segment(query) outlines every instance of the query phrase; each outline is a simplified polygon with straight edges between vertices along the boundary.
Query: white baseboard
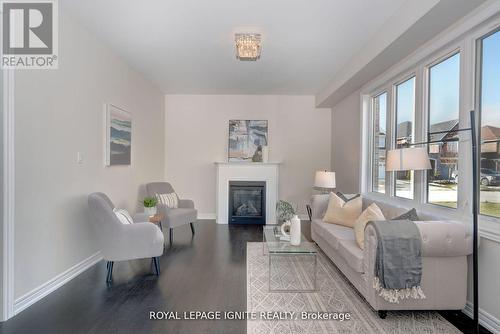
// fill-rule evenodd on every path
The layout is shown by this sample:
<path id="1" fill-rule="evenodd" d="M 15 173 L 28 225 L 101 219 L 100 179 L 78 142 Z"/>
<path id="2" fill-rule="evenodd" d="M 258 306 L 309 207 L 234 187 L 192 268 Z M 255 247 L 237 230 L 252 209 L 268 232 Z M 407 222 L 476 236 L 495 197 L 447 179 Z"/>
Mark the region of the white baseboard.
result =
<path id="1" fill-rule="evenodd" d="M 197 218 L 200 219 L 212 220 L 216 219 L 216 214 L 214 213 L 199 213 Z"/>
<path id="2" fill-rule="evenodd" d="M 30 306 L 64 285 L 84 271 L 103 259 L 99 251 L 89 257 L 60 274 L 24 295 L 18 298 L 14 302 L 14 314 L 16 315 Z"/>
<path id="3" fill-rule="evenodd" d="M 493 333 L 500 333 L 500 319 L 498 319 L 492 315 L 480 308 L 479 309 L 479 323 L 484 327 Z M 472 303 L 468 301 L 465 308 L 464 308 L 462 312 L 466 314 L 468 316 L 472 318 L 473 314 L 473 312 Z"/>

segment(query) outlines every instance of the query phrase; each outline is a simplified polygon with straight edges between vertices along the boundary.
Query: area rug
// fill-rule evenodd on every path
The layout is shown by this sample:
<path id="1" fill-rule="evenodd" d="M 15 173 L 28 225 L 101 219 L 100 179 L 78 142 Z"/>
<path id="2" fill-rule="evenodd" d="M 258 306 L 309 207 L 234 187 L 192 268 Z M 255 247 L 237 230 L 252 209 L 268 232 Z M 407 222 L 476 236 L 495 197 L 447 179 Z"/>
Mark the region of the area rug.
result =
<path id="1" fill-rule="evenodd" d="M 247 334 L 262 334 L 266 333 L 285 334 L 298 333 L 302 334 L 331 333 L 395 333 L 407 334 L 462 333 L 436 312 L 389 312 L 386 319 L 380 319 L 376 313 L 327 257 L 319 249 L 317 261 L 317 281 L 318 291 L 309 293 L 269 292 L 269 257 L 263 254 L 263 244 L 257 243 L 247 243 L 247 313 L 257 315 L 247 321 Z M 276 274 L 273 265 L 273 276 L 271 280 L 274 288 L 275 284 L 279 285 L 286 281 L 287 288 L 292 288 L 294 284 L 303 285 L 302 280 L 307 280 L 312 268 L 310 262 L 304 261 L 304 268 L 299 261 L 295 263 L 282 264 Z M 332 320 L 303 320 L 313 314 L 330 315 Z M 341 321 L 334 315 L 343 312 L 350 315 L 350 319 Z M 292 257 L 283 261 L 294 261 Z M 290 280 L 293 276 L 298 278 Z"/>

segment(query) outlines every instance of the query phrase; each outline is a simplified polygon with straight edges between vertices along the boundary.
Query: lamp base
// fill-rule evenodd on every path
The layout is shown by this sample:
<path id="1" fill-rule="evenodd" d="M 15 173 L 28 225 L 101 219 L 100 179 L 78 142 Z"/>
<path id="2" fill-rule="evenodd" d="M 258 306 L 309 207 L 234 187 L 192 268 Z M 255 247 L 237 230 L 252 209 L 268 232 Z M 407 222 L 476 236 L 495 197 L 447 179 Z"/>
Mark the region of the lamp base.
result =
<path id="1" fill-rule="evenodd" d="M 333 191 L 334 188 L 326 188 L 318 187 L 314 187 L 312 188 L 318 191 L 322 194 L 328 194 Z"/>

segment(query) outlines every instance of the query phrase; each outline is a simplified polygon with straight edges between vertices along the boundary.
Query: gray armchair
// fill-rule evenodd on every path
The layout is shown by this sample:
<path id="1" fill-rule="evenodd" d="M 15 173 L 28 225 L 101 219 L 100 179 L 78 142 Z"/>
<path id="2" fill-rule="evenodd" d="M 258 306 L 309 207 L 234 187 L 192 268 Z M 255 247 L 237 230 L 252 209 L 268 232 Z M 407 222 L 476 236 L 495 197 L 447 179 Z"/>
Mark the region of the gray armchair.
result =
<path id="1" fill-rule="evenodd" d="M 162 226 L 164 228 L 168 228 L 171 245 L 173 241 L 173 228 L 183 225 L 189 224 L 193 235 L 195 234 L 193 223 L 197 221 L 197 211 L 194 206 L 194 201 L 187 199 L 179 199 L 178 208 L 169 208 L 164 205 L 160 204 L 157 205 L 157 209 L 159 214 L 163 215 Z M 175 192 L 170 183 L 166 182 L 155 182 L 146 184 L 146 189 L 148 196 L 155 197 L 156 194 L 166 194 Z"/>
<path id="2" fill-rule="evenodd" d="M 88 202 L 90 210 L 92 226 L 103 257 L 107 262 L 107 275 L 106 282 L 110 282 L 112 279 L 113 266 L 115 261 L 120 261 L 144 258 L 152 258 L 157 276 L 160 272 L 159 261 L 159 256 L 163 255 L 164 238 L 163 234 L 157 226 L 148 222 L 134 222 L 134 224 L 124 224 L 120 222 L 113 211 L 115 207 L 109 198 L 104 193 L 93 193 L 88 196 Z"/>

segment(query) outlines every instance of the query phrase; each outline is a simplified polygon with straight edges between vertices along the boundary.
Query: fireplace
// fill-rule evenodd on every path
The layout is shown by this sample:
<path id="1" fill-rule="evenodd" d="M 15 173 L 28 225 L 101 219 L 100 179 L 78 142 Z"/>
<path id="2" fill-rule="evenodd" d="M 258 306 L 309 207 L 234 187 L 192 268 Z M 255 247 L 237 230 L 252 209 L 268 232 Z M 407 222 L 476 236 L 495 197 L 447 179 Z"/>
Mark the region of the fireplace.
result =
<path id="1" fill-rule="evenodd" d="M 230 224 L 249 224 L 262 225 L 266 224 L 266 201 L 265 197 L 266 191 L 266 182 L 256 181 L 229 181 L 229 206 L 228 219 Z"/>

